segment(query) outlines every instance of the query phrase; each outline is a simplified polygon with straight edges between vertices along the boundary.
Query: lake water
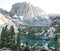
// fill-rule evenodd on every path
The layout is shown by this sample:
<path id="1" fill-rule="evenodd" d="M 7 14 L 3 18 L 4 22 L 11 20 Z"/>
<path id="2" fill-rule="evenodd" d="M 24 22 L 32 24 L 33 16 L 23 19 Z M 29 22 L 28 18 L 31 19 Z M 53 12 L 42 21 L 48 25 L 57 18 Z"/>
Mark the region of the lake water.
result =
<path id="1" fill-rule="evenodd" d="M 55 42 L 55 38 L 44 37 L 42 36 L 38 36 L 30 34 L 29 35 L 23 34 L 21 34 L 20 38 L 21 36 L 21 43 L 26 44 L 26 42 L 30 45 L 39 46 L 43 46 L 47 44 L 48 45 L 49 43 L 50 46 L 54 46 Z"/>

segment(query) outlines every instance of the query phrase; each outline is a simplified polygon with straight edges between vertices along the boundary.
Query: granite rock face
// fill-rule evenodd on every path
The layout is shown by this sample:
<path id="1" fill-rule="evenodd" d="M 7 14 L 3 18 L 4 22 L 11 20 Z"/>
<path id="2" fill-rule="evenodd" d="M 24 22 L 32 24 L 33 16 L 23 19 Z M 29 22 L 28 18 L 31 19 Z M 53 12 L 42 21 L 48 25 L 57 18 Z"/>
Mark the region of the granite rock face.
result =
<path id="1" fill-rule="evenodd" d="M 5 14 L 9 14 L 9 12 L 1 8 L 0 9 L 0 13 Z"/>
<path id="2" fill-rule="evenodd" d="M 20 3 L 17 3 L 13 5 L 11 11 L 10 10 L 10 15 L 13 16 L 16 14 L 18 16 L 24 16 L 27 20 L 27 18 L 30 19 L 30 17 L 35 17 L 43 15 L 44 12 L 41 8 L 35 7 L 32 5 L 28 3 L 24 2 Z"/>
<path id="3" fill-rule="evenodd" d="M 45 17 L 46 16 L 41 16 L 44 15 L 45 12 L 40 8 L 36 7 L 35 7 L 29 3 L 23 2 L 21 3 L 17 3 L 13 5 L 11 11 L 9 13 L 12 18 L 18 21 L 23 23 L 24 24 L 30 26 L 28 25 L 33 26 L 44 26 L 48 25 L 50 21 L 50 20 Z M 46 22 L 47 20 L 48 22 Z M 49 20 L 49 21 L 48 21 L 48 20 Z"/>

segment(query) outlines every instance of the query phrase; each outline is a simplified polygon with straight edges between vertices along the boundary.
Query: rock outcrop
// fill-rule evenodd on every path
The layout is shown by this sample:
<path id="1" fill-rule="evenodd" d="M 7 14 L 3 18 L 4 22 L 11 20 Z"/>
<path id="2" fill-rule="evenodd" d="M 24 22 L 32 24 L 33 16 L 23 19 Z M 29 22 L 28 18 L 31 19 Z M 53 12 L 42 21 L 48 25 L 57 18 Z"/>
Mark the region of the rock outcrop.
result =
<path id="1" fill-rule="evenodd" d="M 26 18 L 35 17 L 43 15 L 44 12 L 41 8 L 35 7 L 32 5 L 28 3 L 24 2 L 22 3 L 17 3 L 13 5 L 11 11 L 10 10 L 10 15 L 13 16 L 16 14 L 18 16 L 24 16 Z"/>

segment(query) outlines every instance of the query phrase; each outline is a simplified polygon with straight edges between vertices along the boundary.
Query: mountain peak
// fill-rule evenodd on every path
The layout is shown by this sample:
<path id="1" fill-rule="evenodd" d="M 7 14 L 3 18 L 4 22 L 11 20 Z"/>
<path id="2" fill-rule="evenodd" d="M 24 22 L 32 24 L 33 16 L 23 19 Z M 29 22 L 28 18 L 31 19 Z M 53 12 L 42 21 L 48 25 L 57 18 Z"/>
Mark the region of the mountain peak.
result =
<path id="1" fill-rule="evenodd" d="M 0 9 L 0 13 L 4 14 L 8 14 L 9 13 L 5 10 L 1 8 Z"/>
<path id="2" fill-rule="evenodd" d="M 11 11 L 10 10 L 10 15 L 13 16 L 16 14 L 18 16 L 24 16 L 26 18 L 31 17 L 35 17 L 40 16 L 45 12 L 43 10 L 33 6 L 32 4 L 25 2 L 21 2 L 23 3 L 17 3 L 13 5 Z"/>

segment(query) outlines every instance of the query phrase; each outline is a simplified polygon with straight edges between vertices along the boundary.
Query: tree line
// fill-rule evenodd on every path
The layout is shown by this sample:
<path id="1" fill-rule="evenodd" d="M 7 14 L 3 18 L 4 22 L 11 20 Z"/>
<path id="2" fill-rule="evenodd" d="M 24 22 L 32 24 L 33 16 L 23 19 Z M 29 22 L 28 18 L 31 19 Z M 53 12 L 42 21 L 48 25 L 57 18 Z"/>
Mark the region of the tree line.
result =
<path id="1" fill-rule="evenodd" d="M 17 50 L 21 49 L 20 48 L 20 28 L 19 26 L 18 32 L 16 37 L 16 34 L 14 30 L 14 26 L 13 25 L 9 28 L 11 29 L 8 29 L 8 25 L 6 25 L 6 26 L 2 28 L 1 35 L 0 44 L 0 48 L 7 47 L 5 48 L 9 48 L 14 51 Z M 17 36 L 17 41 L 16 39 Z"/>
<path id="2" fill-rule="evenodd" d="M 20 39 L 21 30 L 19 26 L 17 36 L 16 35 L 13 24 L 8 30 L 8 25 L 6 25 L 6 26 L 2 28 L 0 41 L 0 48 L 4 48 L 3 47 L 9 48 L 14 51 L 21 51 L 21 41 L 20 43 L 21 37 Z M 59 51 L 60 45 L 59 46 L 60 42 L 60 37 L 56 36 L 55 49 L 54 51 Z M 34 34 L 35 32 L 36 31 L 32 28 L 28 30 L 30 32 L 28 33 Z M 26 48 L 28 48 L 28 44 L 26 42 L 27 46 Z M 27 31 L 26 28 L 25 31 Z M 16 37 L 17 37 L 17 38 L 16 39 Z"/>

